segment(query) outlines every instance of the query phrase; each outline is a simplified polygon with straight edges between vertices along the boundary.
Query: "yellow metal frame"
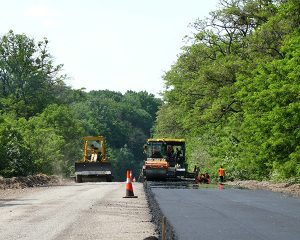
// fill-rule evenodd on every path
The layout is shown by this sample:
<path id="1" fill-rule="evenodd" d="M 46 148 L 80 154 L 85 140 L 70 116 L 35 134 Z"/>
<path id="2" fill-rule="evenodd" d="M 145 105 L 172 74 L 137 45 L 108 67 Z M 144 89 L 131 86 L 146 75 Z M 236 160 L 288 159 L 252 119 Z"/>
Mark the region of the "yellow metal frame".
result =
<path id="1" fill-rule="evenodd" d="M 101 146 L 100 150 L 101 154 L 101 161 L 106 161 L 105 148 L 105 137 L 101 136 L 85 136 L 87 137 L 83 137 L 84 149 L 84 157 L 83 161 L 88 161 L 88 141 L 97 141 L 101 142 Z"/>
<path id="2" fill-rule="evenodd" d="M 165 138 L 150 138 L 152 139 L 147 139 L 147 142 L 185 142 L 185 139 L 181 139 Z"/>

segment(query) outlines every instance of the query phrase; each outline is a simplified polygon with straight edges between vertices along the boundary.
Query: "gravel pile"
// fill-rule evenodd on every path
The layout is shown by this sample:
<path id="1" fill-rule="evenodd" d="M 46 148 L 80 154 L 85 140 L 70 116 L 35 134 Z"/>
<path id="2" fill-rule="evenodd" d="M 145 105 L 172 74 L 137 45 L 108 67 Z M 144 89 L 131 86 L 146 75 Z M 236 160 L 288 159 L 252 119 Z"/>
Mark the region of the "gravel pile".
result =
<path id="1" fill-rule="evenodd" d="M 151 190 L 151 183 L 148 183 L 146 180 L 144 183 L 144 191 L 145 191 L 149 207 L 150 207 L 150 212 L 152 216 L 152 220 L 156 227 L 156 230 L 159 234 L 159 239 L 161 239 L 162 235 L 162 221 L 164 216 L 156 200 L 152 191 Z M 166 239 L 169 240 L 174 240 L 178 239 L 174 230 L 173 226 L 169 223 L 168 219 L 166 219 Z"/>
<path id="2" fill-rule="evenodd" d="M 283 193 L 297 197 L 300 197 L 300 184 L 282 183 L 273 183 L 265 181 L 260 182 L 260 181 L 253 180 L 249 180 L 247 181 L 242 181 L 226 182 L 226 184 L 231 185 L 242 187 L 250 189 L 254 189 L 269 190 L 276 192 L 280 192 Z"/>
<path id="3" fill-rule="evenodd" d="M 60 177 L 56 176 L 50 176 L 43 174 L 38 174 L 36 175 L 24 177 L 20 177 L 4 178 L 0 175 L 0 189 L 21 189 L 31 187 L 47 186 L 52 185 L 56 185 L 61 184 L 62 180 Z"/>

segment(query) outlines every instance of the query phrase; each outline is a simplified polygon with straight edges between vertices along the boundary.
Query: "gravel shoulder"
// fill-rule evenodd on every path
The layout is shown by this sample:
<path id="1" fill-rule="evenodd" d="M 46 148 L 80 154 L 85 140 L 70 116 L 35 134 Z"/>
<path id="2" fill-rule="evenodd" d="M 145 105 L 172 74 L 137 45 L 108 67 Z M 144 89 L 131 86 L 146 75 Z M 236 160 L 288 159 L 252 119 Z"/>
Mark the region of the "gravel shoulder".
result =
<path id="1" fill-rule="evenodd" d="M 105 239 L 114 240 L 125 239 L 135 240 L 148 239 L 156 239 L 157 235 L 148 206 L 142 183 L 133 183 L 134 194 L 139 198 L 123 198 L 125 195 L 125 183 L 121 182 L 103 183 L 89 183 L 77 184 L 70 182 L 54 186 L 47 185 L 38 187 L 5 189 L 0 190 L 0 229 L 3 239 L 43 239 L 47 240 L 86 239 Z"/>

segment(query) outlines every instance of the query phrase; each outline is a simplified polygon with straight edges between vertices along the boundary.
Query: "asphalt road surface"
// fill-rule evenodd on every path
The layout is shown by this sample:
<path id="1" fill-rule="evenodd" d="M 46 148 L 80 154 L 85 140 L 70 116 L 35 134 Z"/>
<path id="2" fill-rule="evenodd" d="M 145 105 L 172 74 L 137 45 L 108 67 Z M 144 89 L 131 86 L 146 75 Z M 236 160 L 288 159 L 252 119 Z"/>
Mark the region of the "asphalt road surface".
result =
<path id="1" fill-rule="evenodd" d="M 289 197 L 282 194 L 268 191 L 258 190 L 235 189 L 224 186 L 215 186 L 201 185 L 199 189 L 192 188 L 190 189 L 174 188 L 174 186 L 157 186 L 153 185 L 151 189 L 163 213 L 174 228 L 177 236 L 181 240 L 197 240 L 207 239 L 220 240 L 280 240 L 284 239 L 291 240 L 300 240 L 300 198 Z"/>
<path id="2" fill-rule="evenodd" d="M 68 185 L 33 189 L 26 193 L 10 198 L 7 197 L 7 190 L 0 192 L 0 240 L 28 239 L 33 240 L 46 239 L 44 240 L 53 239 L 61 240 L 70 239 L 74 240 L 77 239 L 104 239 L 122 239 L 139 240 L 151 236 L 155 236 L 155 227 L 151 221 L 151 217 L 145 197 L 142 184 L 136 182 L 133 187 L 135 195 L 139 198 L 129 199 L 123 198 L 125 195 L 125 183 L 85 183 L 79 184 L 71 183 Z"/>

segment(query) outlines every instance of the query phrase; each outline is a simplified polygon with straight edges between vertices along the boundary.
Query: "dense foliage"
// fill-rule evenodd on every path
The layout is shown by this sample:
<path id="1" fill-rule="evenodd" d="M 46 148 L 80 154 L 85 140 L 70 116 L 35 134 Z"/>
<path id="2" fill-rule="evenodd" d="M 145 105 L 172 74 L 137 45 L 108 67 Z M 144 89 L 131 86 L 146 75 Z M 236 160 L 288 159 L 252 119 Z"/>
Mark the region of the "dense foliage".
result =
<path id="1" fill-rule="evenodd" d="M 227 179 L 262 179 L 281 180 L 292 179 L 300 181 L 300 129 L 300 84 L 300 2 L 296 0 L 220 0 L 219 9 L 210 13 L 209 17 L 203 20 L 197 20 L 192 26 L 194 33 L 187 41 L 176 62 L 164 76 L 166 88 L 163 94 L 163 102 L 147 92 L 137 92 L 129 91 L 124 94 L 107 90 L 86 92 L 82 89 L 74 90 L 64 84 L 66 76 L 62 74 L 62 65 L 55 65 L 52 57 L 48 50 L 48 39 L 38 42 L 22 34 L 15 34 L 12 30 L 0 38 L 0 175 L 7 176 L 25 175 L 39 173 L 71 175 L 74 170 L 74 162 L 82 157 L 81 137 L 87 135 L 104 135 L 107 139 L 108 151 L 113 164 L 114 174 L 117 180 L 124 179 L 126 168 L 134 169 L 134 175 L 138 175 L 143 161 L 142 147 L 155 122 L 154 134 L 159 137 L 178 137 L 187 139 L 187 155 L 190 168 L 199 165 L 201 171 L 208 171 L 213 176 L 221 163 L 225 167 Z"/>
<path id="2" fill-rule="evenodd" d="M 129 91 L 124 94 L 110 91 L 92 91 L 88 93 L 81 90 L 72 90 L 64 84 L 65 76 L 61 74 L 62 65 L 55 65 L 52 57 L 48 51 L 48 40 L 46 39 L 37 43 L 32 39 L 23 34 L 16 34 L 11 31 L 0 38 L 0 171 L 0 175 L 7 177 L 16 176 L 21 176 L 38 173 L 70 175 L 74 170 L 74 162 L 82 158 L 82 137 L 89 135 L 102 135 L 107 138 L 108 150 L 114 167 L 113 172 L 117 180 L 125 178 L 125 172 L 127 168 L 133 169 L 135 175 L 139 174 L 143 160 L 142 151 L 142 146 L 145 140 L 149 135 L 154 122 L 154 116 L 162 102 L 146 92 L 137 92 Z"/>
<path id="3" fill-rule="evenodd" d="M 299 83 L 300 71 L 299 65 L 300 61 L 300 2 L 295 0 L 282 1 L 278 0 L 221 0 L 219 9 L 210 13 L 210 17 L 204 20 L 198 20 L 193 24 L 194 34 L 183 48 L 176 62 L 164 76 L 166 87 L 164 94 L 165 104 L 159 109 L 155 130 L 156 136 L 185 136 L 188 140 L 188 151 L 190 166 L 198 165 L 204 171 L 211 171 L 214 175 L 220 164 L 225 166 L 228 178 L 251 179 L 264 179 L 281 180 L 294 177 L 300 179 L 300 152 L 299 143 L 300 103 L 299 99 L 300 87 Z"/>

